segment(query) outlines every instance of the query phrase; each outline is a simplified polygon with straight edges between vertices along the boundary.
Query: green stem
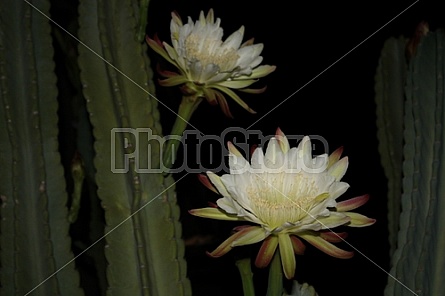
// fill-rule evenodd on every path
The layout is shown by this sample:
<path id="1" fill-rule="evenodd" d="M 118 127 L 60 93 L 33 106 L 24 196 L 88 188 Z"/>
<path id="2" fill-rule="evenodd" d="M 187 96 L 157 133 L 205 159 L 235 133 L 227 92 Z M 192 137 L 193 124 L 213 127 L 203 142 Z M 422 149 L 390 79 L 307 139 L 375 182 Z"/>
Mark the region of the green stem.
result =
<path id="1" fill-rule="evenodd" d="M 255 294 L 253 280 L 253 274 L 251 270 L 250 258 L 244 258 L 246 259 L 241 259 L 237 261 L 236 262 L 236 266 L 237 266 L 241 276 L 243 288 L 244 296 L 254 296 Z"/>
<path id="2" fill-rule="evenodd" d="M 281 264 L 281 258 L 280 254 L 279 249 L 277 249 L 273 257 L 270 267 L 268 282 L 268 285 L 267 296 L 271 296 L 282 295 L 283 289 L 283 276 Z"/>
<path id="3" fill-rule="evenodd" d="M 180 138 L 185 130 L 193 113 L 196 109 L 202 100 L 203 99 L 194 95 L 192 96 L 183 96 L 178 112 L 178 116 L 172 128 L 169 139 L 164 147 L 163 152 L 163 163 L 161 164 L 161 168 L 166 169 L 171 169 L 174 163 L 176 156 L 178 148 L 180 145 Z"/>

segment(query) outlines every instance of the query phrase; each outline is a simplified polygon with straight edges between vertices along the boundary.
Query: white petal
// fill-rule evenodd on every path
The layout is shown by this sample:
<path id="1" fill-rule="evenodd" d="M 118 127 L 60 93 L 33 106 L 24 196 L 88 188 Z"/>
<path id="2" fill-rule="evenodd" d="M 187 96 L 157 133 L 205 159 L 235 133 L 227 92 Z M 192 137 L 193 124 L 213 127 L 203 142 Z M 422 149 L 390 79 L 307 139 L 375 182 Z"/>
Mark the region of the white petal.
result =
<path id="1" fill-rule="evenodd" d="M 324 216 L 328 216 L 331 212 L 326 208 L 331 207 L 335 207 L 336 203 L 335 199 L 331 197 L 329 197 L 321 202 L 321 203 L 317 205 L 313 208 L 310 211 L 311 215 L 315 217 Z"/>
<path id="2" fill-rule="evenodd" d="M 310 138 L 307 136 L 305 136 L 299 146 L 301 158 L 302 162 L 301 161 L 302 169 L 306 172 L 312 172 L 312 148 Z"/>
<path id="3" fill-rule="evenodd" d="M 230 195 L 235 201 L 239 203 L 241 207 L 242 207 L 248 211 L 253 213 L 250 203 L 251 203 L 247 192 L 247 188 L 251 183 L 251 173 L 245 173 L 241 175 L 222 175 L 221 180 L 225 186 Z"/>
<path id="4" fill-rule="evenodd" d="M 262 148 L 256 148 L 252 155 L 251 160 L 251 169 L 254 169 L 250 172 L 260 173 L 264 172 L 265 167 L 264 160 L 265 162 L 264 155 Z"/>
<path id="5" fill-rule="evenodd" d="M 192 76 L 193 81 L 199 81 L 201 75 L 202 69 L 202 65 L 200 61 L 196 60 L 195 61 L 189 62 L 188 69 L 189 67 L 191 78 Z"/>
<path id="6" fill-rule="evenodd" d="M 225 197 L 230 197 L 230 195 L 225 187 L 223 182 L 222 182 L 220 177 L 212 172 L 208 171 L 207 174 L 208 177 L 214 186 L 215 186 L 219 193 Z"/>
<path id="7" fill-rule="evenodd" d="M 250 169 L 250 165 L 248 161 L 242 156 L 238 156 L 232 153 L 229 153 L 229 160 L 230 174 L 235 175 L 242 174 L 249 171 Z"/>
<path id="8" fill-rule="evenodd" d="M 211 87 L 212 85 L 218 83 L 222 81 L 227 81 L 227 79 L 231 77 L 231 73 L 230 73 L 221 72 L 216 74 L 207 81 L 206 82 L 207 86 Z M 221 83 L 220 85 L 222 85 Z"/>
<path id="9" fill-rule="evenodd" d="M 256 44 L 240 48 L 237 53 L 241 57 L 238 59 L 238 63 L 237 65 L 241 68 L 246 68 L 251 65 L 254 60 L 259 56 L 264 47 L 264 45 L 260 43 L 261 44 Z"/>
<path id="10" fill-rule="evenodd" d="M 280 145 L 275 137 L 272 137 L 269 142 L 266 150 L 265 157 L 265 162 L 266 170 L 268 170 L 268 172 L 275 172 L 284 171 L 285 167 L 284 166 L 285 162 L 284 161 L 285 159 L 284 154 L 281 149 Z"/>
<path id="11" fill-rule="evenodd" d="M 218 199 L 217 202 L 218 206 L 224 210 L 229 213 L 236 214 L 238 218 L 239 217 L 242 217 L 244 220 L 261 225 L 265 224 L 260 220 L 256 216 L 239 205 L 235 200 L 223 199 Z"/>
<path id="12" fill-rule="evenodd" d="M 335 199 L 342 195 L 342 194 L 346 192 L 349 187 L 349 184 L 344 182 L 335 182 L 331 187 L 329 192 L 331 197 Z"/>
<path id="13" fill-rule="evenodd" d="M 253 69 L 254 68 L 261 64 L 262 60 L 263 62 L 263 57 L 261 56 L 256 57 L 250 64 L 249 67 Z"/>
<path id="14" fill-rule="evenodd" d="M 311 176 L 312 176 L 314 180 L 316 185 L 319 189 L 319 193 L 328 192 L 330 192 L 330 189 L 333 184 L 334 184 L 335 180 L 335 178 L 326 174 L 327 173 L 323 173 L 321 174 L 307 174 Z"/>
<path id="15" fill-rule="evenodd" d="M 210 9 L 206 17 L 206 22 L 209 23 L 214 23 L 214 13 L 213 9 Z"/>
<path id="16" fill-rule="evenodd" d="M 338 161 L 331 166 L 328 171 L 329 174 L 335 177 L 338 182 L 342 177 L 343 177 L 347 170 L 348 166 L 348 157 L 344 157 Z"/>
<path id="17" fill-rule="evenodd" d="M 328 154 L 321 154 L 323 155 L 318 155 L 318 156 L 312 159 L 312 168 L 311 172 L 314 173 L 320 173 L 325 171 L 327 167 L 329 158 Z"/>
<path id="18" fill-rule="evenodd" d="M 243 37 L 244 31 L 244 27 L 242 26 L 241 28 L 230 35 L 224 42 L 222 46 L 225 49 L 234 48 L 232 49 L 237 49 L 240 47 Z"/>
<path id="19" fill-rule="evenodd" d="M 206 18 L 203 11 L 200 11 L 199 20 L 199 24 L 204 26 L 207 23 Z M 208 16 L 210 21 L 213 20 L 213 12 L 211 9 L 208 14 Z M 198 25 L 198 21 L 196 24 Z"/>
<path id="20" fill-rule="evenodd" d="M 287 165 L 288 171 L 286 172 L 292 173 L 296 173 L 300 172 L 301 167 L 300 167 L 298 158 L 299 150 L 295 147 L 294 147 L 290 149 L 287 154 L 287 159 L 288 163 Z"/>
<path id="21" fill-rule="evenodd" d="M 199 81 L 201 82 L 205 82 L 207 81 L 217 74 L 219 70 L 219 67 L 216 65 L 212 63 L 208 64 L 207 64 L 202 71 L 199 76 Z"/>
<path id="22" fill-rule="evenodd" d="M 217 200 L 217 205 L 222 209 L 228 213 L 231 214 L 236 214 L 240 213 L 241 206 L 231 198 L 221 198 Z"/>

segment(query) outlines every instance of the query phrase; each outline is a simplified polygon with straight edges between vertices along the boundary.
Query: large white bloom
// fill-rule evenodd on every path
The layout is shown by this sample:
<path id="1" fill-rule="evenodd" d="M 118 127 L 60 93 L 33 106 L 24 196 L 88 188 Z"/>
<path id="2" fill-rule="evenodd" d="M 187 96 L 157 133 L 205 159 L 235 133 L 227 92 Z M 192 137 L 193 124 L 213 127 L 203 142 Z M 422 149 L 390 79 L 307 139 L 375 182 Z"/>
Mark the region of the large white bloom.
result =
<path id="1" fill-rule="evenodd" d="M 176 13 L 172 13 L 172 18 L 170 27 L 172 46 L 165 42 L 161 42 L 155 38 L 154 40 L 147 37 L 147 44 L 179 70 L 180 74 L 168 71 L 159 71 L 166 79 L 160 81 L 161 85 L 168 86 L 183 85 L 182 89 L 184 93 L 200 97 L 205 97 L 211 104 L 219 104 L 226 115 L 231 116 L 224 94 L 229 96 L 249 112 L 254 112 L 231 88 L 252 93 L 259 93 L 265 89 L 254 90 L 246 88 L 258 80 L 275 70 L 275 66 L 260 65 L 263 59 L 260 55 L 263 49 L 263 44 L 253 44 L 253 39 L 249 40 L 242 44 L 244 30 L 243 26 L 223 41 L 223 30 L 220 26 L 221 21 L 218 17 L 215 21 L 213 10 L 211 8 L 206 17 L 201 10 L 199 18 L 195 23 L 189 16 L 187 24 L 183 24 L 182 20 Z"/>
<path id="2" fill-rule="evenodd" d="M 211 172 L 206 173 L 211 182 L 203 180 L 205 185 L 224 197 L 217 200 L 217 207 L 191 210 L 190 213 L 194 215 L 214 219 L 251 222 L 259 226 L 246 226 L 235 228 L 237 232 L 224 242 L 214 251 L 209 254 L 217 258 L 228 252 L 232 247 L 256 243 L 264 240 L 256 260 L 256 266 L 261 267 L 267 266 L 278 245 L 281 255 L 283 268 L 287 278 L 292 278 L 295 270 L 295 253 L 302 254 L 305 248 L 299 237 L 330 255 L 339 258 L 351 258 L 353 253 L 339 249 L 330 242 L 340 242 L 345 237 L 345 233 L 334 233 L 329 230 L 340 225 L 359 227 L 370 226 L 376 221 L 354 212 L 347 212 L 365 204 L 369 197 L 366 195 L 340 202 L 335 200 L 350 187 L 347 183 L 340 181 L 347 169 L 348 157 L 340 158 L 342 149 L 338 149 L 329 156 L 323 155 L 312 159 L 310 138 L 304 137 L 297 148 L 291 148 L 285 135 L 278 129 L 275 137 L 270 140 L 265 155 L 260 147 L 255 149 L 250 165 L 233 145 L 229 144 L 230 158 L 229 162 L 231 173 L 220 177 Z"/>

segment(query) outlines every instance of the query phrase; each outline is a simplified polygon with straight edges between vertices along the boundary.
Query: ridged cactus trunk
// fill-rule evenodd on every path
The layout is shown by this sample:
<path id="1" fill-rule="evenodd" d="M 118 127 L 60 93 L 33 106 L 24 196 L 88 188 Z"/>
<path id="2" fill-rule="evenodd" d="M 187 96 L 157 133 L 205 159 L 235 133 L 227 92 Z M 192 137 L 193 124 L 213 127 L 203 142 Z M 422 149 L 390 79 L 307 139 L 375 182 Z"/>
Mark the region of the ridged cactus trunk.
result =
<path id="1" fill-rule="evenodd" d="M 400 112 L 394 111 L 395 116 L 387 119 L 391 126 L 399 126 L 398 131 L 394 130 L 395 137 L 403 136 L 403 148 L 398 144 L 392 145 L 381 136 L 384 132 L 388 133 L 388 129 L 382 125 L 379 126 L 383 151 L 389 151 L 393 149 L 398 161 L 403 157 L 402 169 L 389 163 L 391 157 L 382 155 L 382 161 L 387 170 L 390 184 L 396 184 L 401 175 L 401 195 L 394 194 L 397 189 L 395 185 L 392 193 L 388 196 L 390 203 L 397 204 L 397 199 L 400 199 L 401 209 L 398 226 L 397 247 L 392 256 L 391 273 L 399 282 L 390 277 L 384 295 L 413 295 L 413 291 L 419 295 L 441 295 L 445 289 L 443 278 L 445 270 L 445 256 L 443 252 L 445 245 L 445 184 L 445 129 L 444 87 L 445 83 L 445 37 L 442 29 L 423 36 L 415 49 L 415 53 L 410 60 L 406 74 L 401 74 L 404 78 L 403 121 L 400 117 Z M 388 108 L 388 106 L 400 106 L 400 96 L 387 94 L 387 100 L 395 100 L 391 103 L 376 100 L 379 108 Z M 390 206 L 390 219 L 397 217 L 400 208 Z M 394 80 L 377 81 L 377 85 L 384 83 L 390 85 Z M 399 51 L 399 60 L 404 58 L 405 52 Z M 396 77 L 394 81 L 398 86 L 401 79 Z M 400 144 L 400 138 L 393 139 Z M 387 68 L 390 72 L 396 70 Z M 381 75 L 378 79 L 384 79 Z"/>
<path id="2" fill-rule="evenodd" d="M 57 93 L 50 24 L 48 20 L 24 1 L 4 0 L 0 6 L 0 161 L 1 232 L 0 237 L 1 262 L 0 295 L 24 295 L 31 291 L 33 295 L 84 295 L 79 285 L 79 276 L 73 263 L 62 267 L 73 259 L 69 229 L 66 188 L 64 174 L 58 150 Z M 49 15 L 49 1 L 39 0 L 32 3 Z M 59 268 L 60 272 L 51 277 Z"/>
<path id="3" fill-rule="evenodd" d="M 83 96 L 87 102 L 88 115 L 93 127 L 95 161 L 89 161 L 93 147 L 86 147 L 87 142 L 79 139 L 89 133 L 88 126 L 79 129 L 78 149 L 82 154 L 89 181 L 90 198 L 96 197 L 95 185 L 105 214 L 106 223 L 104 252 L 106 257 L 107 295 L 191 295 L 190 283 L 186 276 L 186 266 L 173 178 L 159 173 L 142 173 L 135 170 L 137 164 L 145 164 L 152 168 L 160 166 L 161 146 L 148 135 L 162 136 L 152 78 L 152 71 L 140 33 L 145 24 L 146 12 L 139 10 L 139 1 L 79 1 L 79 50 L 78 65 L 71 65 L 71 74 L 76 74 L 80 68 Z M 82 183 L 84 179 L 81 163 L 77 157 L 73 199 L 68 199 L 67 187 L 58 144 L 58 112 L 56 76 L 50 24 L 48 19 L 50 7 L 49 1 L 40 0 L 31 2 L 6 0 L 0 5 L 0 134 L 0 199 L 1 230 L 0 241 L 0 295 L 84 295 L 74 261 L 69 233 L 70 223 L 76 220 Z M 130 159 L 128 173 L 116 173 L 112 168 L 114 158 L 116 167 L 122 166 L 126 155 L 134 153 L 138 143 L 134 135 L 116 132 L 114 139 L 111 132 L 116 128 L 142 129 L 151 131 L 140 136 L 141 153 L 136 160 Z M 96 209 L 90 218 L 101 232 Z M 60 42 L 63 31 L 57 30 L 55 34 Z M 142 6 L 146 9 L 149 1 L 142 1 Z M 95 231 L 94 237 L 98 238 L 102 235 Z M 70 212 L 66 207 L 69 203 L 72 207 Z M 96 261 L 98 270 L 103 266 Z"/>
<path id="4" fill-rule="evenodd" d="M 138 164 L 145 168 L 155 168 L 160 166 L 161 148 L 149 134 L 162 135 L 157 102 L 154 98 L 154 88 L 151 65 L 147 56 L 147 46 L 138 40 L 139 18 L 139 0 L 102 0 L 95 1 L 81 0 L 79 8 L 79 37 L 88 47 L 78 44 L 79 57 L 78 61 L 83 89 L 91 122 L 93 126 L 96 176 L 99 197 L 105 211 L 106 227 L 106 239 L 105 255 L 108 262 L 107 271 L 108 286 L 107 295 L 191 295 L 190 281 L 186 278 L 186 263 L 184 259 L 184 246 L 181 236 L 181 227 L 172 176 L 166 177 L 159 173 L 142 173 L 135 170 Z M 140 139 L 130 133 L 122 133 L 114 128 L 141 128 L 151 130 L 140 134 Z M 112 158 L 116 161 L 115 168 L 123 168 L 128 164 L 128 173 L 112 172 Z M 142 152 L 134 159 L 125 159 L 125 155 L 130 155 L 140 148 Z M 149 144 L 151 150 L 146 149 Z"/>
<path id="5" fill-rule="evenodd" d="M 404 89 L 406 79 L 407 63 L 405 57 L 405 50 L 407 42 L 407 38 L 401 37 L 399 38 L 391 38 L 386 41 L 383 47 L 376 74 L 375 85 L 375 97 L 377 108 L 377 120 L 379 144 L 379 151 L 383 168 L 388 181 L 388 224 L 390 248 L 390 254 L 393 254 L 397 246 L 397 237 L 399 226 L 400 209 L 402 186 L 403 138 L 403 127 L 404 105 L 405 98 Z"/>

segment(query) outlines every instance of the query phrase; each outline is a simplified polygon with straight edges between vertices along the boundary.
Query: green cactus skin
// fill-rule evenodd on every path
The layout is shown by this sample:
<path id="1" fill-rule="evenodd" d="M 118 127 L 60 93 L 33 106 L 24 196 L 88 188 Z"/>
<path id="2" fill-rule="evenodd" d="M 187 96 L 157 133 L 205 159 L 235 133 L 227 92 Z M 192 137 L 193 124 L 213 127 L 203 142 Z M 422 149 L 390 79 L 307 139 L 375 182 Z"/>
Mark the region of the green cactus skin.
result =
<path id="1" fill-rule="evenodd" d="M 138 41 L 142 43 L 145 42 L 146 29 L 148 14 L 149 0 L 140 0 L 139 11 L 139 17 L 140 21 L 139 22 Z"/>
<path id="2" fill-rule="evenodd" d="M 1 256 L 0 295 L 24 295 L 31 291 L 31 295 L 84 295 L 79 285 L 79 276 L 73 264 L 68 265 L 55 275 L 48 277 L 73 259 L 71 248 L 71 241 L 68 234 L 69 226 L 67 218 L 65 180 L 58 150 L 57 100 L 56 77 L 54 73 L 53 52 L 49 21 L 24 1 L 4 0 L 0 7 L 0 137 L 0 178 L 1 213 L 0 238 Z M 38 0 L 32 2 L 45 13 L 49 14 L 49 1 Z"/>
<path id="3" fill-rule="evenodd" d="M 191 295 L 190 283 L 186 276 L 186 263 L 184 259 L 184 246 L 181 236 L 181 228 L 172 177 L 164 177 L 160 174 L 138 174 L 134 172 L 134 162 L 130 163 L 130 171 L 125 174 L 115 174 L 111 172 L 111 129 L 120 127 L 137 128 L 151 128 L 154 134 L 161 135 L 157 102 L 146 93 L 154 94 L 151 66 L 146 53 L 147 46 L 137 40 L 139 11 L 137 1 L 130 0 L 120 1 L 92 1 L 82 0 L 79 7 L 79 38 L 89 47 L 126 75 L 125 77 L 84 46 L 79 45 L 79 57 L 78 61 L 81 72 L 81 80 L 95 139 L 94 145 L 96 156 L 94 160 L 99 197 L 105 210 L 106 228 L 105 233 L 114 230 L 106 236 L 105 256 L 108 262 L 107 272 L 108 284 L 107 295 Z M 149 156 L 153 162 L 152 167 L 159 165 L 160 153 L 154 146 L 150 156 L 141 154 L 140 163 L 146 164 Z M 124 137 L 118 133 L 115 148 L 116 155 L 124 155 Z M 133 139 L 129 138 L 129 143 L 134 147 Z M 147 203 L 143 210 L 137 211 Z M 136 211 L 135 215 L 128 219 Z"/>
<path id="4" fill-rule="evenodd" d="M 444 97 L 445 71 L 445 38 L 443 30 L 430 33 L 422 39 L 416 50 L 416 54 L 410 63 L 407 78 L 406 89 L 404 145 L 402 212 L 400 218 L 400 228 L 398 236 L 398 246 L 392 258 L 392 264 L 391 275 L 419 295 L 441 295 L 445 289 L 445 283 L 443 279 L 445 268 L 445 256 L 443 252 L 445 227 L 444 219 L 445 215 L 445 187 L 442 181 L 445 177 L 445 151 L 444 146 L 445 140 L 443 127 L 445 123 Z M 412 295 L 411 291 L 394 280 L 390 277 L 384 295 Z"/>
<path id="5" fill-rule="evenodd" d="M 383 168 L 388 181 L 388 225 L 390 249 L 390 255 L 393 254 L 397 246 L 397 235 L 399 228 L 399 220 L 401 208 L 402 175 L 403 149 L 403 115 L 405 95 L 404 94 L 404 89 L 406 77 L 407 65 L 404 55 L 407 39 L 403 37 L 391 38 L 386 41 L 382 50 L 375 78 L 375 94 L 379 147 L 379 151 Z"/>

